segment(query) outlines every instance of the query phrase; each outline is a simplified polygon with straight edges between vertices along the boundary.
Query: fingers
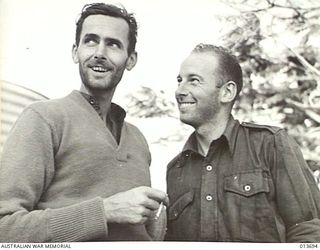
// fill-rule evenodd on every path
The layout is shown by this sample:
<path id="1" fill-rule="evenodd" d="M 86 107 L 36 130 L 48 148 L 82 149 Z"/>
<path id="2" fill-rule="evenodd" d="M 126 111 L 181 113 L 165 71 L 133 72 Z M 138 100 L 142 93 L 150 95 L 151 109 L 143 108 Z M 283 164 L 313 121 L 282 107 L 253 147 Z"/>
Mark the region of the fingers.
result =
<path id="1" fill-rule="evenodd" d="M 155 213 L 155 210 L 151 210 L 146 208 L 139 214 L 141 214 L 141 218 L 139 223 L 142 224 L 146 223 L 148 220 L 153 219 L 154 219 L 156 211 Z"/>
<path id="2" fill-rule="evenodd" d="M 165 199 L 162 201 L 164 205 L 169 206 L 169 198 L 167 194 L 166 193 Z"/>
<path id="3" fill-rule="evenodd" d="M 163 191 L 148 187 L 146 187 L 146 189 L 144 191 L 149 198 L 158 202 L 158 203 L 163 202 L 167 207 L 169 204 L 169 200 L 168 195 L 164 192 Z"/>
<path id="4" fill-rule="evenodd" d="M 159 206 L 159 202 L 156 201 L 152 199 L 148 198 L 143 202 L 143 204 L 142 205 L 149 209 L 153 210 L 157 210 Z"/>
<path id="5" fill-rule="evenodd" d="M 164 205 L 168 205 L 168 198 L 165 192 L 148 187 L 138 187 L 127 191 L 118 193 L 109 197 L 104 199 L 104 203 L 106 218 L 108 222 L 123 223 L 129 223 L 136 224 L 145 223 L 149 219 L 154 219 L 159 209 L 160 203 L 163 203 Z"/>
<path id="6" fill-rule="evenodd" d="M 151 210 L 147 208 L 143 208 L 145 209 L 142 209 L 141 213 L 140 213 L 143 217 L 150 218 L 154 216 L 154 212 Z"/>

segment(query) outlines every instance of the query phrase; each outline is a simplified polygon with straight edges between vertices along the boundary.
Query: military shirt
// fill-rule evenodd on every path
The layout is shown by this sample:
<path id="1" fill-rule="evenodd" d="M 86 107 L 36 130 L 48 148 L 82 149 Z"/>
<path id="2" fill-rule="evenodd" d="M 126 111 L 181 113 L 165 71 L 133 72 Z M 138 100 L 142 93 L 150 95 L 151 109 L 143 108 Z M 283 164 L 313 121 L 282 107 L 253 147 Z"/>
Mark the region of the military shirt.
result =
<path id="1" fill-rule="evenodd" d="M 245 123 L 241 124 L 231 116 L 223 135 L 211 143 L 207 155 L 203 155 L 198 151 L 196 135 L 192 134 L 187 141 L 181 153 L 169 163 L 167 173 L 167 189 L 170 201 L 170 205 L 168 209 L 168 222 L 166 240 L 201 241 L 226 241 L 263 242 L 320 242 L 320 193 L 315 182 L 311 171 L 306 163 L 296 142 L 281 128 Z"/>

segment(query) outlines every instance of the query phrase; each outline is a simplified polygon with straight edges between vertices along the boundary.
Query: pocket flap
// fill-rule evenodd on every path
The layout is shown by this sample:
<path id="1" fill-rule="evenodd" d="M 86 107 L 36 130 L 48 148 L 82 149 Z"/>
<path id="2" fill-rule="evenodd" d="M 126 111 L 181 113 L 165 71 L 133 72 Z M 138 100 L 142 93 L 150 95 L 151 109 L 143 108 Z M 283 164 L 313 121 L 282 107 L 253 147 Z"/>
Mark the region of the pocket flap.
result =
<path id="1" fill-rule="evenodd" d="M 224 178 L 224 190 L 227 191 L 232 192 L 248 197 L 261 192 L 269 192 L 268 178 L 267 177 L 264 172 L 260 169 L 255 169 L 257 170 L 253 170 L 244 172 L 240 172 Z"/>
<path id="2" fill-rule="evenodd" d="M 169 205 L 168 214 L 168 218 L 169 220 L 173 220 L 176 219 L 186 206 L 193 201 L 194 195 L 194 190 L 190 190 L 189 192 L 185 193 L 181 196 L 170 206 Z"/>

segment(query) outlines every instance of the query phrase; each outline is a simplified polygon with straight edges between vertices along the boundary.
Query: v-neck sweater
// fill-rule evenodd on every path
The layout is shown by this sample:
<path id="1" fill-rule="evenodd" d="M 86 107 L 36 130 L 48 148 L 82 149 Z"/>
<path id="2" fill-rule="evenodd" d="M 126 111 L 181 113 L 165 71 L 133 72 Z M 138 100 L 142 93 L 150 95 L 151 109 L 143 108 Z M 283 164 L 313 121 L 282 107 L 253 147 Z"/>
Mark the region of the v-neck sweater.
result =
<path id="1" fill-rule="evenodd" d="M 95 110 L 78 91 L 74 91 L 64 98 L 34 103 L 25 109 L 14 126 L 3 149 L 0 172 L 0 242 L 35 242 L 125 240 L 151 240 L 144 225 L 113 224 L 106 221 L 103 203 L 103 199 L 119 192 L 125 191 L 138 186 L 150 186 L 150 178 L 149 167 L 151 159 L 149 149 L 145 138 L 135 126 L 126 122 L 123 123 L 119 145 Z"/>

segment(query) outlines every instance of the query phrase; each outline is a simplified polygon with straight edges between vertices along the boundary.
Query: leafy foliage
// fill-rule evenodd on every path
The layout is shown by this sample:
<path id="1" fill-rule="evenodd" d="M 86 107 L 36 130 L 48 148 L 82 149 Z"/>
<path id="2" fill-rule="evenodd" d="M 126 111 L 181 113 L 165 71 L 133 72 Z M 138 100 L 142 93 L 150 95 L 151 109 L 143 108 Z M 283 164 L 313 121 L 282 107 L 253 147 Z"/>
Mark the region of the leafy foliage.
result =
<path id="1" fill-rule="evenodd" d="M 172 116 L 174 108 L 174 104 L 166 99 L 163 91 L 157 92 L 150 88 L 143 86 L 133 94 L 128 95 L 129 102 L 127 106 L 129 114 L 136 117 L 142 118 L 146 118 L 166 116 Z"/>
<path id="2" fill-rule="evenodd" d="M 269 123 L 283 127 L 294 137 L 301 147 L 306 159 L 320 163 L 320 74 L 319 67 L 320 51 L 312 42 L 320 38 L 320 7 L 311 2 L 305 1 L 297 2 L 276 0 L 272 1 L 268 0 L 263 1 L 245 0 L 241 4 L 228 1 L 231 6 L 240 10 L 240 15 L 221 18 L 222 23 L 231 28 L 221 37 L 224 46 L 231 50 L 238 58 L 243 69 L 245 86 L 234 113 L 243 120 Z M 290 39 L 294 39 L 294 45 L 289 45 Z"/>

